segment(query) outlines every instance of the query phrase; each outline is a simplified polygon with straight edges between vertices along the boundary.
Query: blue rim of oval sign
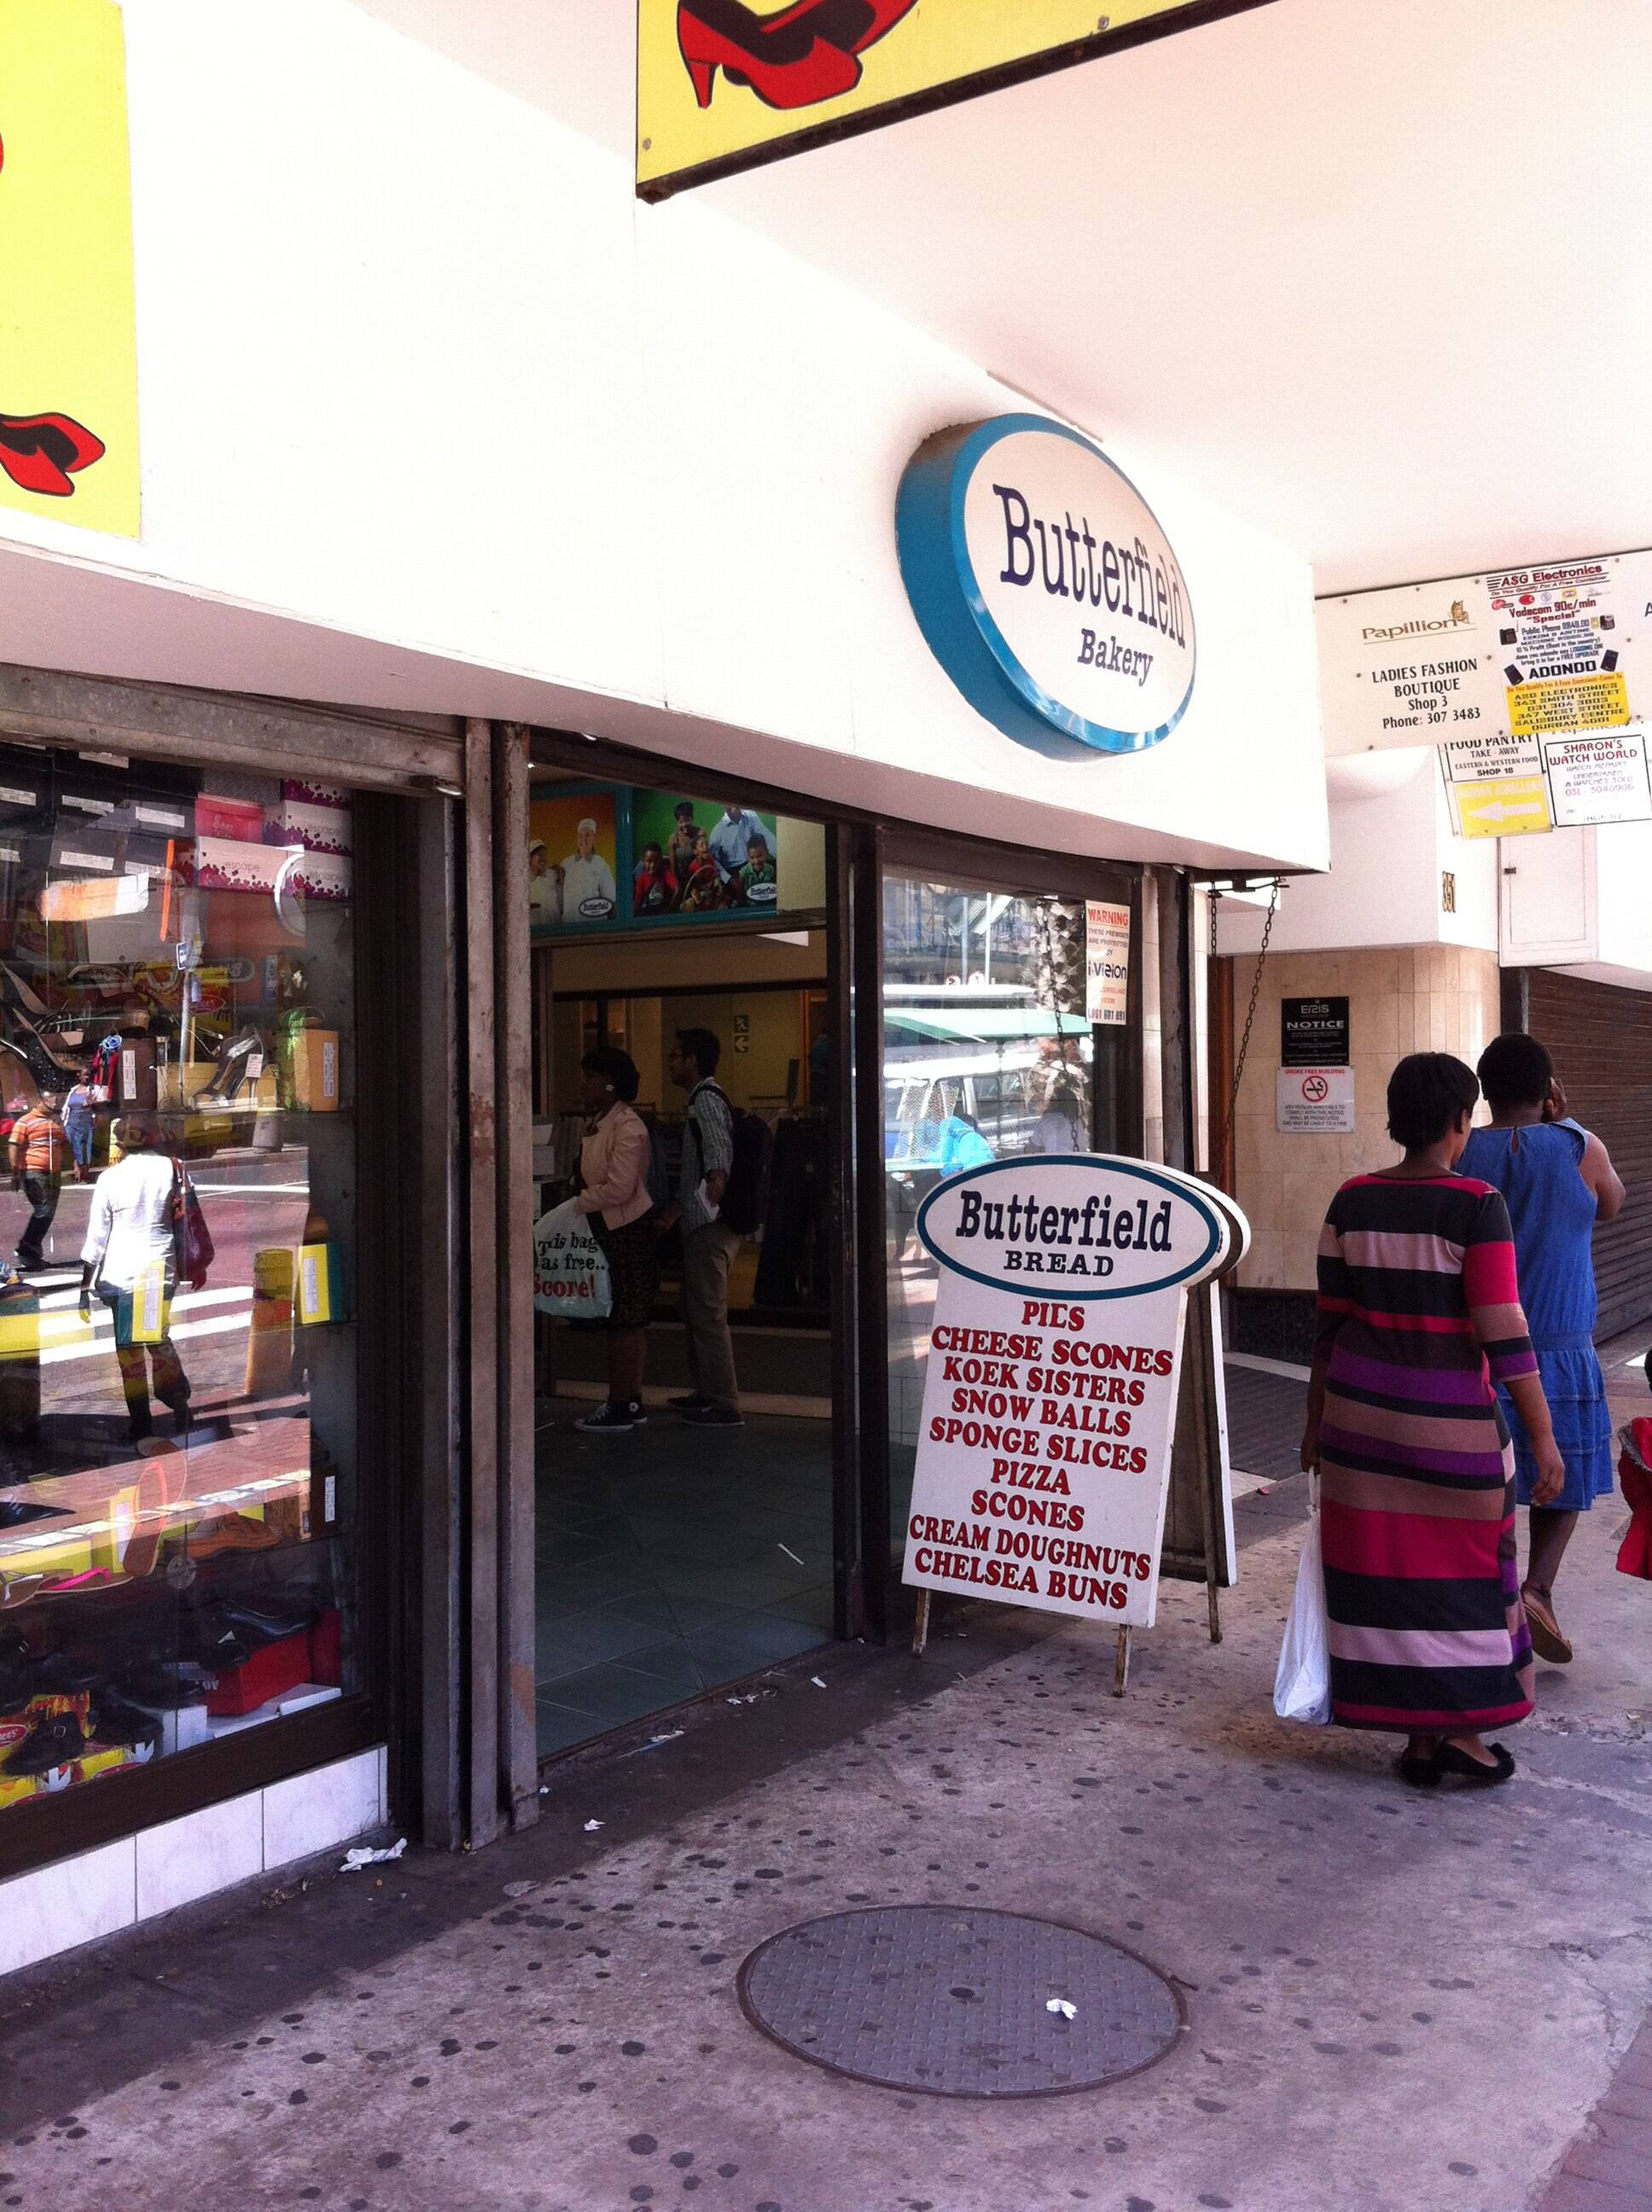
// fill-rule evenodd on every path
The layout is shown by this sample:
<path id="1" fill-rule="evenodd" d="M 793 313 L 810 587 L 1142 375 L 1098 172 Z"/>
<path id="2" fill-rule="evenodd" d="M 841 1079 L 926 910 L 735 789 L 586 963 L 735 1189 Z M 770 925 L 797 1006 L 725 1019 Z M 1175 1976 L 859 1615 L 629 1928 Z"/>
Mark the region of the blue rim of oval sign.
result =
<path id="1" fill-rule="evenodd" d="M 1065 1165 L 1104 1166 L 1108 1173 L 1148 1183 L 1192 1206 L 1206 1223 L 1207 1241 L 1198 1256 L 1175 1273 L 1135 1284 L 1108 1288 L 1078 1289 L 1063 1278 L 1051 1278 L 1045 1287 L 1049 1297 L 1075 1302 L 1145 1297 L 1182 1283 L 1200 1273 L 1221 1246 L 1223 1224 L 1214 1208 L 1184 1182 L 1157 1173 L 1149 1167 L 1094 1154 L 1050 1154 L 1028 1159 L 1005 1160 L 977 1169 L 967 1170 L 937 1184 L 920 1204 L 914 1228 L 920 1242 L 942 1269 L 1007 1295 L 1021 1294 L 1026 1286 L 963 1266 L 940 1250 L 928 1235 L 927 1216 L 942 1195 L 960 1184 L 981 1181 L 999 1173 L 1034 1171 Z"/>
<path id="2" fill-rule="evenodd" d="M 903 472 L 896 502 L 897 552 L 908 597 L 926 642 L 958 690 L 982 716 L 1008 736 L 1048 755 L 1071 759 L 1072 744 L 1108 753 L 1143 751 L 1167 738 L 1185 715 L 1192 697 L 1199 654 L 1196 623 L 1187 690 L 1169 720 L 1148 731 L 1125 731 L 1091 722 L 1038 684 L 1016 655 L 987 609 L 969 554 L 964 526 L 964 500 L 978 465 L 995 445 L 1009 436 L 1030 433 L 1066 439 L 1113 471 L 1152 520 L 1168 548 L 1171 541 L 1138 488 L 1097 445 L 1075 430 L 1043 416 L 1017 412 L 944 432 L 923 444 Z"/>

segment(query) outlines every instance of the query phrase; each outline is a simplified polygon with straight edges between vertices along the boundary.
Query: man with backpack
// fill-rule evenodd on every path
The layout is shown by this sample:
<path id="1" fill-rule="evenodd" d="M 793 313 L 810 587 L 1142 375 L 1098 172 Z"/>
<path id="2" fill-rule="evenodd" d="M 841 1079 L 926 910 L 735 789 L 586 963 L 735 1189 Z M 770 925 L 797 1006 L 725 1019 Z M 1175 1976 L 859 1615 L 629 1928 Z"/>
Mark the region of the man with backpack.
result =
<path id="1" fill-rule="evenodd" d="M 743 1237 L 756 1232 L 766 1127 L 755 1115 L 738 1113 L 714 1079 L 721 1053 L 720 1039 L 709 1030 L 693 1027 L 678 1032 L 667 1060 L 672 1081 L 689 1094 L 677 1200 L 658 1218 L 662 1230 L 681 1224 L 683 1249 L 682 1309 L 693 1391 L 671 1401 L 689 1425 L 714 1428 L 743 1425 L 728 1317 L 728 1275 Z"/>

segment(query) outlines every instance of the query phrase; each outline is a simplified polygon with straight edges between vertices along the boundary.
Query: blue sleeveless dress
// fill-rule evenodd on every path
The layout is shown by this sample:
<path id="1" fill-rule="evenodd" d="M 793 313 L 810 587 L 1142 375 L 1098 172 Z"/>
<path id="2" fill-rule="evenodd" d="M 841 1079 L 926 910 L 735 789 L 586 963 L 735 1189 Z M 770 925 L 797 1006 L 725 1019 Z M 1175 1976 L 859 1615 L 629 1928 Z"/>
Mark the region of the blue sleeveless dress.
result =
<path id="1" fill-rule="evenodd" d="M 1590 1247 L 1597 1201 L 1578 1172 L 1586 1136 L 1575 1122 L 1473 1131 L 1458 1170 L 1491 1184 L 1503 1194 L 1513 1224 L 1520 1296 L 1566 1474 L 1565 1486 L 1551 1509 L 1584 1510 L 1614 1488 L 1613 1425 L 1592 1336 L 1598 1309 Z M 1519 1502 L 1529 1505 L 1536 1470 L 1523 1425 L 1505 1391 L 1497 1395 L 1514 1440 Z"/>

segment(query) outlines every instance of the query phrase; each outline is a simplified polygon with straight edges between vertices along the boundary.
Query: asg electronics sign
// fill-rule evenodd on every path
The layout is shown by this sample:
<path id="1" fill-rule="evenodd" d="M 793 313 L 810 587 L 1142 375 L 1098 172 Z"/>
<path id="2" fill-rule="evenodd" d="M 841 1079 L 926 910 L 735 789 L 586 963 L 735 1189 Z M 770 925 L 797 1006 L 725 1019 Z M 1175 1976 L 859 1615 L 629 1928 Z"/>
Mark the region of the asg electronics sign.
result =
<path id="1" fill-rule="evenodd" d="M 1073 744 L 1108 752 L 1140 751 L 1166 738 L 1187 712 L 1195 677 L 1196 647 L 1192 603 L 1180 564 L 1155 516 L 1131 483 L 1096 446 L 1064 426 L 1032 415 L 1011 415 L 941 433 L 921 447 L 905 471 L 896 507 L 898 550 L 908 594 L 926 640 L 957 686 L 983 716 L 1007 735 L 1043 751 L 1068 754 Z"/>
<path id="2" fill-rule="evenodd" d="M 1125 1158 L 1077 1155 L 996 1163 L 940 1183 L 920 1208 L 918 1234 L 941 1268 L 927 1365 L 903 1576 L 908 1583 L 1128 1625 L 1151 1625 L 1154 1617 L 1187 1289 L 1237 1263 L 1249 1233 L 1230 1199 L 1192 1177 Z"/>

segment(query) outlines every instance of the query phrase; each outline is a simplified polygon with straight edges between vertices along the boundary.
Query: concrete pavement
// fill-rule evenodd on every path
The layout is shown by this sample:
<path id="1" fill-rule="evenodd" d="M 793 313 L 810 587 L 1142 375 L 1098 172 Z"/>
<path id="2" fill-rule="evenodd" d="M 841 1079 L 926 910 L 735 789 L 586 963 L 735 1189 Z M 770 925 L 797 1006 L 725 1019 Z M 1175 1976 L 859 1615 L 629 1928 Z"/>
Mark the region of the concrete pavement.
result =
<path id="1" fill-rule="evenodd" d="M 316 2204 L 373 2212 L 1010 2212 L 1087 2204 L 1114 2212 L 1521 2212 L 1551 2187 L 1605 2187 L 1565 2161 L 1652 2002 L 1652 1589 L 1612 1571 L 1620 1505 L 1586 1521 L 1567 1571 L 1576 1664 L 1540 1672 L 1540 1715 L 1512 1735 L 1521 1773 L 1502 1792 L 1412 1794 L 1393 1780 L 1385 1740 L 1283 1727 L 1267 1698 L 1299 1538 L 1289 1522 L 1248 1548 L 1219 1649 L 1205 1640 L 1201 1592 L 1169 1585 L 1122 1705 L 1109 1696 L 1111 1641 L 1077 1625 L 1029 1644 L 1025 1621 L 944 1607 L 928 1657 L 832 1652 L 785 1670 L 756 1706 L 698 1708 L 680 1738 L 583 1757 L 556 1768 L 542 1829 L 459 1863 L 424 1858 L 317 1886 L 262 1910 L 197 1914 L 33 1991 L 5 2027 L 10 2064 L 0 2079 L 0 2204 L 34 2208 Z M 1109 2089 L 1008 2106 L 907 2097 L 841 2080 L 792 2058 L 745 2023 L 732 1990 L 740 1958 L 777 1928 L 861 1900 L 994 1902 L 1116 1936 L 1181 1984 L 1192 2028 L 1163 2063 Z M 1561 2192 L 1553 2206 L 1624 2212 Z"/>

